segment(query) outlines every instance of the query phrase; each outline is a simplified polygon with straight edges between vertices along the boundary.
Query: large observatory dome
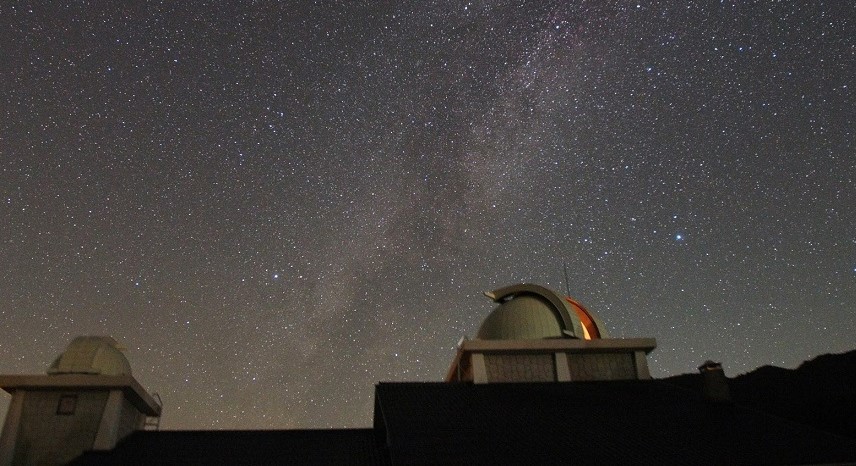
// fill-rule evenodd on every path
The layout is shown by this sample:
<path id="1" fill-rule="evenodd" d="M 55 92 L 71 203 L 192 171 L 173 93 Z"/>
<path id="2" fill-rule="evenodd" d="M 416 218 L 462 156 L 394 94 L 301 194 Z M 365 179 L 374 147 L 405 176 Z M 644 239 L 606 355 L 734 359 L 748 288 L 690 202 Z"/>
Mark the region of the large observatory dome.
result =
<path id="1" fill-rule="evenodd" d="M 488 340 L 511 340 L 557 338 L 597 339 L 605 337 L 603 326 L 597 317 L 576 301 L 569 297 L 563 297 L 549 289 L 534 284 L 520 284 L 506 287 L 484 294 L 500 305 L 482 322 L 476 338 Z"/>

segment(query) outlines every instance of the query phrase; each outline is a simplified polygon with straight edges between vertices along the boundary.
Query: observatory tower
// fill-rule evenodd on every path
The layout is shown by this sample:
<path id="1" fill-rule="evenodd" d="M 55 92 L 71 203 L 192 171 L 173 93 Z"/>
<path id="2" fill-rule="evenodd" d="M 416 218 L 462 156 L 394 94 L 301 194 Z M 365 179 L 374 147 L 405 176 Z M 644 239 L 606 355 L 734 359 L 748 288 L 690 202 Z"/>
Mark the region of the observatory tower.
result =
<path id="1" fill-rule="evenodd" d="M 144 429 L 147 420 L 160 417 L 161 407 L 142 387 L 131 374 L 130 364 L 114 339 L 104 336 L 76 337 L 47 370 L 47 375 L 0 375 L 0 387 L 11 394 L 12 398 L 0 439 L 0 466 L 15 464 L 65 464 L 87 450 L 109 450 L 132 431 Z"/>
<path id="2" fill-rule="evenodd" d="M 506 382 L 534 382 L 650 379 L 646 356 L 657 346 L 653 338 L 618 339 L 608 338 L 604 326 L 597 316 L 574 299 L 562 296 L 547 288 L 532 284 L 518 284 L 487 292 L 486 296 L 498 304 L 483 322 L 475 339 L 462 342 L 445 378 L 448 382 L 465 381 L 477 383 Z"/>

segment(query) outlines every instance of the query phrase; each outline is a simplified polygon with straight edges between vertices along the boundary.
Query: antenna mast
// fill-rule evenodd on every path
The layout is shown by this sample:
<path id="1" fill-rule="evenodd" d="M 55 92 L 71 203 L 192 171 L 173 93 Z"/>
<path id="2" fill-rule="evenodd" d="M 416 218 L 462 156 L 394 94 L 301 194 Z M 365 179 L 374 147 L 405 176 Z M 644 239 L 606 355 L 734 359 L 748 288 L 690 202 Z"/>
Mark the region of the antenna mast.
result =
<path id="1" fill-rule="evenodd" d="M 563 262 L 563 268 L 565 284 L 566 292 L 566 296 L 570 296 L 570 288 L 569 281 L 567 264 Z"/>

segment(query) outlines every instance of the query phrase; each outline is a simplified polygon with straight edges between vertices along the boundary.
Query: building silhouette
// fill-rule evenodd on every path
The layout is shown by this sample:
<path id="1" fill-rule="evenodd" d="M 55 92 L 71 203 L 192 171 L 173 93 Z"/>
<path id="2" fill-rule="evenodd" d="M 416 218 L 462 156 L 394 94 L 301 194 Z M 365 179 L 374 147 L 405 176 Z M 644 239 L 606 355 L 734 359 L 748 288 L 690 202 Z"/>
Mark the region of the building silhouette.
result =
<path id="1" fill-rule="evenodd" d="M 599 318 L 575 300 L 538 285 L 518 284 L 485 293 L 497 305 L 480 326 L 475 339 L 461 341 L 443 383 L 377 383 L 373 421 L 371 428 L 247 431 L 154 431 L 161 406 L 131 377 L 130 366 L 115 341 L 107 337 L 76 338 L 43 376 L 0 376 L 0 386 L 14 396 L 0 440 L 0 464 L 203 464 L 352 464 L 365 465 L 619 463 L 646 464 L 681 463 L 706 464 L 856 464 L 856 442 L 851 431 L 829 432 L 810 422 L 797 422 L 753 408 L 734 399 L 720 364 L 708 361 L 699 368 L 699 374 L 672 381 L 652 380 L 646 356 L 657 347 L 654 338 L 611 338 Z M 811 396 L 823 397 L 820 386 Z"/>

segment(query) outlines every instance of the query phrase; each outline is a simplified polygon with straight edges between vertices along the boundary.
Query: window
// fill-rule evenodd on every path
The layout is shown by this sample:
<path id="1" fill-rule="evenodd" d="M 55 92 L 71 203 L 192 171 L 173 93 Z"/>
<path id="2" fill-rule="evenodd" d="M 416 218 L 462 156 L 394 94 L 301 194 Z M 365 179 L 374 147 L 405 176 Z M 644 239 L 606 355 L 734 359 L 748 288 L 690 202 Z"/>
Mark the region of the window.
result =
<path id="1" fill-rule="evenodd" d="M 77 403 L 78 395 L 74 394 L 67 395 L 63 395 L 60 397 L 56 412 L 57 415 L 73 415 L 75 412 Z"/>

